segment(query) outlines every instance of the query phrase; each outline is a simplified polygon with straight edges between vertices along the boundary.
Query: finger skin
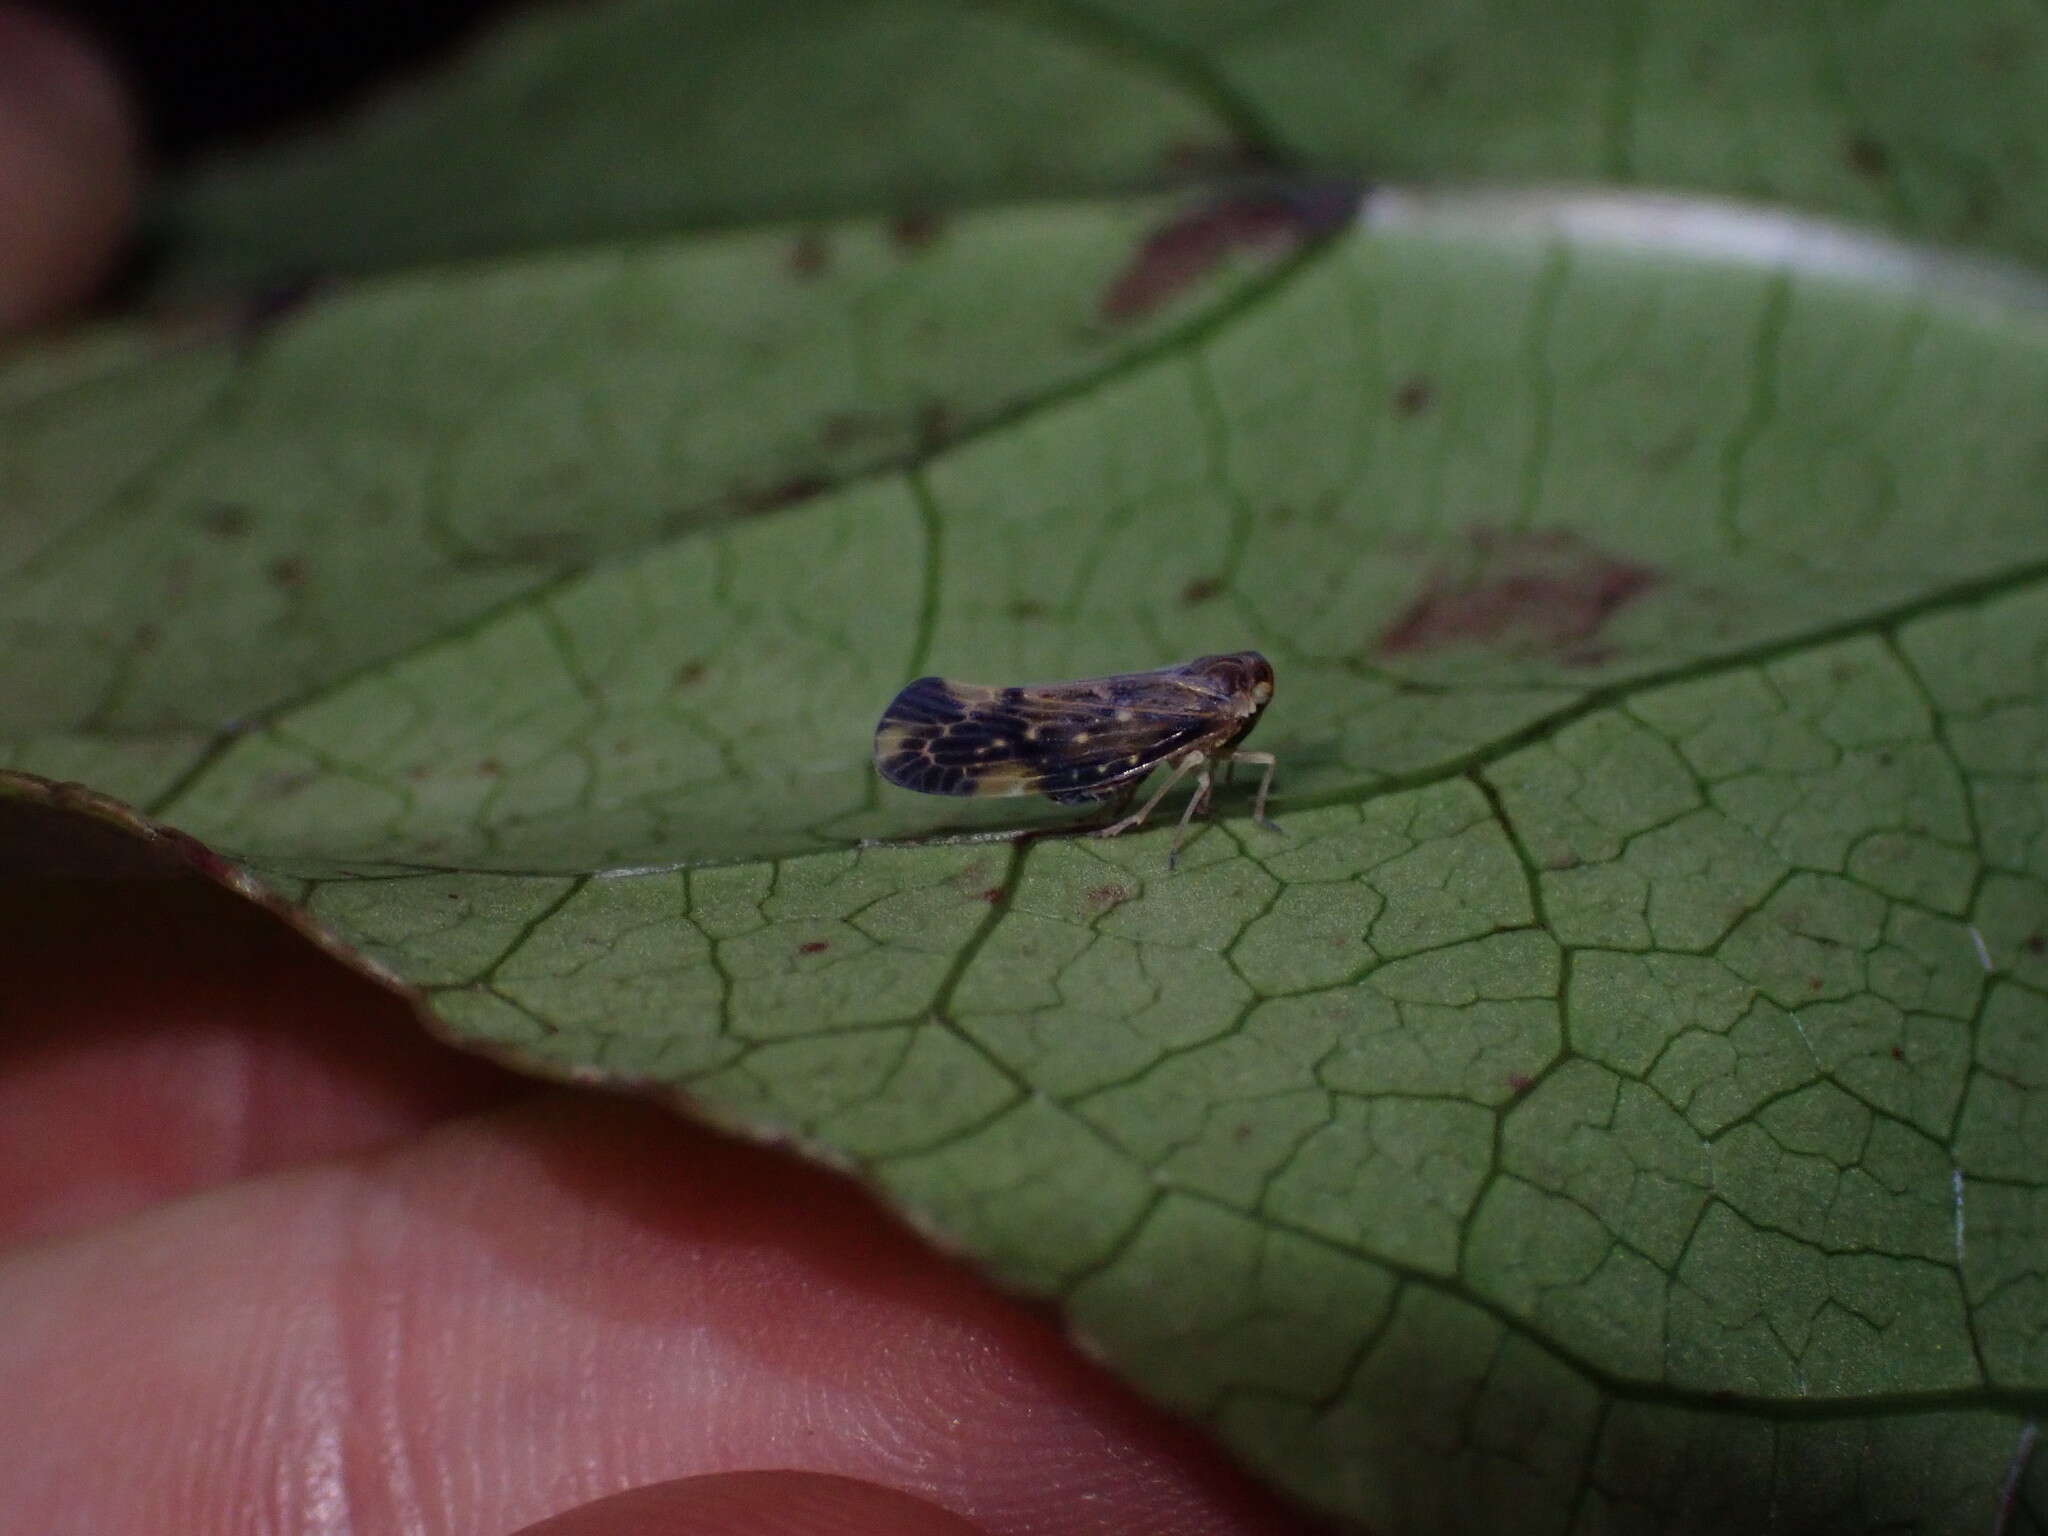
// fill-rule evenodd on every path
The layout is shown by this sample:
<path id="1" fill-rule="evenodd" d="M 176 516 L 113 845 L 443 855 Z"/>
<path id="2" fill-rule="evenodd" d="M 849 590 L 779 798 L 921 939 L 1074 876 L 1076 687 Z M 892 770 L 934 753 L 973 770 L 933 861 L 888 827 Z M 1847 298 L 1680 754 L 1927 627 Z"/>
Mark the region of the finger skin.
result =
<path id="1" fill-rule="evenodd" d="M 137 136 L 131 103 L 118 77 L 100 54 L 67 25 L 33 11 L 0 5 L 0 335 L 48 321 L 85 299 L 109 272 L 132 222 L 139 183 Z"/>
<path id="2" fill-rule="evenodd" d="M 535 1085 L 431 1041 L 403 1000 L 338 965 L 304 938 L 246 901 L 195 876 L 138 880 L 12 875 L 0 881 L 0 975 L 5 978 L 0 1024 L 0 1245 L 81 1230 L 232 1179 L 389 1144 L 454 1115 L 535 1092 Z"/>
<path id="3" fill-rule="evenodd" d="M 449 1123 L 400 1147 L 226 1184 L 72 1238 L 15 1249 L 0 1269 L 0 1485 L 21 1528 L 55 1536 L 173 1531 L 510 1530 L 621 1489 L 698 1473 L 781 1468 L 839 1474 L 913 1491 L 1001 1536 L 1274 1533 L 1300 1527 L 1228 1470 L 1197 1437 L 1163 1420 L 1071 1351 L 1050 1320 L 1002 1299 L 889 1221 L 848 1181 L 686 1125 L 650 1106 L 566 1092 Z"/>
<path id="4" fill-rule="evenodd" d="M 516 1536 L 982 1536 L 980 1528 L 919 1498 L 852 1479 L 799 1472 L 774 1471 L 712 1475 L 640 1488 L 589 1504 L 526 1528 Z"/>

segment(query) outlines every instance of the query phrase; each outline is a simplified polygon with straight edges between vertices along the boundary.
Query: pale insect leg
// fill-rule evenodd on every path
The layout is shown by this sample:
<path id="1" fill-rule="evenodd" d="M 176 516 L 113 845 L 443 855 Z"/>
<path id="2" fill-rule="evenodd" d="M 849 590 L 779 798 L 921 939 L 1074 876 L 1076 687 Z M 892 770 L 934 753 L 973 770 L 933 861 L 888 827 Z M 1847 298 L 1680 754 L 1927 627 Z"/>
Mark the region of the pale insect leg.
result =
<path id="1" fill-rule="evenodd" d="M 1187 835 L 1187 830 L 1194 816 L 1207 805 L 1212 796 L 1213 783 L 1210 765 L 1205 764 L 1200 772 L 1197 788 L 1191 796 L 1177 827 L 1174 841 L 1169 851 L 1167 864 L 1169 871 L 1176 867 L 1178 855 Z"/>
<path id="2" fill-rule="evenodd" d="M 1264 752 L 1242 752 L 1235 754 L 1236 759 L 1248 764 L 1263 765 L 1265 770 L 1256 794 L 1252 817 L 1255 823 L 1266 830 L 1278 832 L 1280 828 L 1266 816 L 1267 799 L 1276 766 L 1276 759 L 1273 754 Z"/>
<path id="3" fill-rule="evenodd" d="M 1207 762 L 1206 755 L 1198 751 L 1188 754 L 1175 764 L 1171 774 L 1155 793 L 1134 813 L 1090 835 L 1104 838 L 1117 836 L 1142 824 L 1161 800 L 1184 775 Z"/>

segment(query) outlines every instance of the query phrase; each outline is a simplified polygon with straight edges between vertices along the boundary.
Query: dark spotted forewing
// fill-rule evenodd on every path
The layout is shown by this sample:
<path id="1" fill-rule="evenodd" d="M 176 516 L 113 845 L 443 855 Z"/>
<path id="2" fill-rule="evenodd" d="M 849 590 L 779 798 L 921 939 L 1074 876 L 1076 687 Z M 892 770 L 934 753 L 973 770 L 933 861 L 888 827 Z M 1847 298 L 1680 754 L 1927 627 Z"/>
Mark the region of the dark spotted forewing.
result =
<path id="1" fill-rule="evenodd" d="M 1186 750 L 1234 734 L 1228 696 L 1208 679 L 1182 666 L 1069 683 L 999 687 L 953 683 L 933 676 L 907 684 L 885 711 L 876 732 L 875 759 L 880 773 L 893 783 L 918 792 L 963 796 L 1045 795 L 1062 803 L 1087 803 L 1107 798 Z"/>

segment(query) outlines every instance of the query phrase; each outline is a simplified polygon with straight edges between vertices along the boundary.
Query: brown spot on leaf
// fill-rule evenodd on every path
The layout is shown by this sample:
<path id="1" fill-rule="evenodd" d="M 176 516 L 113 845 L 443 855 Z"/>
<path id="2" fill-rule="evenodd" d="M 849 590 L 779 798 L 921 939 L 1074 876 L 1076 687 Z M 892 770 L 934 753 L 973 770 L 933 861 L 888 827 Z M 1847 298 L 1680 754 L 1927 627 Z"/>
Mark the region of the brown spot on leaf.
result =
<path id="1" fill-rule="evenodd" d="M 1508 1084 L 1512 1092 L 1517 1095 L 1526 1094 L 1534 1085 L 1534 1079 L 1526 1074 L 1515 1072 L 1508 1075 Z"/>
<path id="2" fill-rule="evenodd" d="M 1570 532 L 1521 533 L 1481 528 L 1470 531 L 1472 558 L 1456 569 L 1441 565 L 1425 578 L 1423 589 L 1378 637 L 1377 649 L 1385 655 L 1414 654 L 1460 645 L 1488 645 L 1521 652 L 1545 651 L 1570 664 L 1592 665 L 1613 653 L 1588 646 L 1614 615 L 1657 585 L 1658 577 L 1650 567 L 1610 555 Z"/>
<path id="3" fill-rule="evenodd" d="M 485 758 L 478 763 L 475 770 L 479 777 L 494 778 L 502 776 L 504 770 L 500 762 L 494 758 Z"/>
<path id="4" fill-rule="evenodd" d="M 892 219 L 889 226 L 889 237 L 892 244 L 898 251 L 906 255 L 913 255 L 922 252 L 938 240 L 942 232 L 942 223 L 938 216 L 929 210 L 911 210 Z"/>
<path id="5" fill-rule="evenodd" d="M 1085 893 L 1084 902 L 1091 913 L 1099 915 L 1132 898 L 1135 893 L 1123 884 L 1108 883 L 1091 888 Z"/>
<path id="6" fill-rule="evenodd" d="M 1026 598 L 1016 600 L 1009 604 L 1008 613 L 1012 619 L 1020 621 L 1034 620 L 1045 616 L 1048 611 L 1047 606 L 1039 600 Z"/>
<path id="7" fill-rule="evenodd" d="M 828 941 L 820 940 L 812 940 L 799 945 L 799 953 L 806 955 L 813 955 L 825 952 L 830 946 Z"/>
<path id="8" fill-rule="evenodd" d="M 1150 234 L 1103 294 L 1097 307 L 1102 320 L 1122 322 L 1146 318 L 1173 302 L 1219 266 L 1230 254 L 1242 250 L 1290 251 L 1351 221 L 1363 190 L 1354 183 L 1322 183 L 1242 191 L 1198 206 Z"/>
<path id="9" fill-rule="evenodd" d="M 1183 602 L 1189 605 L 1198 605 L 1212 600 L 1224 590 L 1224 582 L 1220 577 L 1204 576 L 1191 580 L 1183 589 L 1181 596 Z"/>
<path id="10" fill-rule="evenodd" d="M 2048 951 L 2048 936 L 2040 932 L 2034 932 L 2021 941 L 2021 947 L 2029 954 L 2038 956 Z"/>
<path id="11" fill-rule="evenodd" d="M 1844 149 L 1844 158 L 1850 169 L 1860 175 L 1874 179 L 1881 179 L 1890 173 L 1892 166 L 1891 152 L 1882 142 L 1868 135 L 1858 134 L 1850 138 Z"/>
<path id="12" fill-rule="evenodd" d="M 1903 1062 L 1905 1059 L 1905 1053 L 1900 1045 L 1895 1044 L 1890 1047 L 1889 1054 L 1894 1061 Z"/>
<path id="13" fill-rule="evenodd" d="M 1435 400 L 1435 385 L 1424 376 L 1414 376 L 1403 382 L 1393 395 L 1393 408 L 1396 415 L 1405 418 L 1412 418 L 1430 409 Z"/>
<path id="14" fill-rule="evenodd" d="M 288 590 L 303 587 L 308 577 L 308 567 L 303 559 L 293 556 L 282 556 L 270 562 L 266 569 L 267 578 L 276 587 Z"/>
<path id="15" fill-rule="evenodd" d="M 830 266 L 831 252 L 829 243 L 823 233 L 813 230 L 808 230 L 797 236 L 790 249 L 788 262 L 791 275 L 799 280 L 810 280 L 822 275 Z"/>
<path id="16" fill-rule="evenodd" d="M 976 894 L 976 899 L 992 905 L 1002 902 L 1007 893 L 1003 886 L 992 886 L 983 889 Z"/>
<path id="17" fill-rule="evenodd" d="M 706 664 L 700 660 L 691 660 L 678 667 L 673 678 L 673 685 L 680 688 L 693 686 L 704 678 L 707 672 Z"/>

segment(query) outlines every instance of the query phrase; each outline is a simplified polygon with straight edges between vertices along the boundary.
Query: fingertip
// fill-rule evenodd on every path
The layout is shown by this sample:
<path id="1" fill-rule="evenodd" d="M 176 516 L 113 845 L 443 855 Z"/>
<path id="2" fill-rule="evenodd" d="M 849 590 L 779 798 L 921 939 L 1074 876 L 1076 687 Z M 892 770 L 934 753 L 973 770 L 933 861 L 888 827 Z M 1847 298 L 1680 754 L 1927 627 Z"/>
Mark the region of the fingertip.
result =
<path id="1" fill-rule="evenodd" d="M 79 32 L 64 22 L 24 8 L 0 4 L 0 334 L 51 320 L 89 296 L 110 270 L 132 222 L 139 183 L 138 139 L 132 102 L 112 63 Z"/>

